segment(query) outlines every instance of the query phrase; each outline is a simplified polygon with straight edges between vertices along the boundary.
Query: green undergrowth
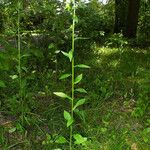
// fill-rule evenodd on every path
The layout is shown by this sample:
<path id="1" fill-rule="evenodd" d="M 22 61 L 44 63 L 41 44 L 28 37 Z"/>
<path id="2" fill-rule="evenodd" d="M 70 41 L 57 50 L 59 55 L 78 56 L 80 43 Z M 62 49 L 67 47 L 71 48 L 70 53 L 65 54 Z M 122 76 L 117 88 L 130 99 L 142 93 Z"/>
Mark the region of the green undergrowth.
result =
<path id="1" fill-rule="evenodd" d="M 129 48 L 124 49 L 112 48 L 101 47 L 96 50 L 94 59 L 91 59 L 90 65 L 92 69 L 88 72 L 86 80 L 91 84 L 86 84 L 89 92 L 89 103 L 85 112 L 87 121 L 85 130 L 86 134 L 90 137 L 91 141 L 88 142 L 89 147 L 87 149 L 97 150 L 102 149 L 111 150 L 134 149 L 145 150 L 150 148 L 150 129 L 149 127 L 150 123 L 149 116 L 150 112 L 149 97 L 150 92 L 149 87 L 150 60 L 150 54 L 149 49 Z"/>
<path id="2" fill-rule="evenodd" d="M 122 48 L 94 47 L 94 54 L 88 59 L 85 58 L 82 62 L 92 67 L 91 68 L 83 72 L 84 78 L 80 84 L 84 86 L 88 93 L 85 97 L 87 101 L 78 115 L 75 115 L 76 124 L 74 128 L 74 133 L 79 132 L 88 139 L 85 144 L 81 146 L 79 145 L 74 147 L 74 149 L 89 150 L 150 150 L 150 107 L 149 102 L 150 90 L 149 85 L 150 63 L 150 49 L 128 48 Z M 32 104 L 31 110 L 26 112 L 26 123 L 24 127 L 20 127 L 18 121 L 14 121 L 13 124 L 6 125 L 1 127 L 1 140 L 3 149 L 19 149 L 19 148 L 28 150 L 32 149 L 55 150 L 60 148 L 64 150 L 68 150 L 68 145 L 55 143 L 59 136 L 63 135 L 69 137 L 67 133 L 66 125 L 63 118 L 63 109 L 67 110 L 69 106 L 67 102 L 54 96 L 53 92 L 61 90 L 64 91 L 70 91 L 70 86 L 67 79 L 64 81 L 59 81 L 56 79 L 63 73 L 63 69 L 57 73 L 57 78 L 56 77 L 56 72 L 50 71 L 41 73 L 37 71 L 34 74 L 35 76 L 37 72 L 39 77 L 32 77 L 34 85 L 30 84 L 29 89 L 33 90 L 31 95 L 30 104 Z M 24 138 L 19 133 L 24 132 Z M 5 111 L 5 109 L 1 109 L 9 116 Z M 50 141 L 46 143 L 42 141 Z"/>

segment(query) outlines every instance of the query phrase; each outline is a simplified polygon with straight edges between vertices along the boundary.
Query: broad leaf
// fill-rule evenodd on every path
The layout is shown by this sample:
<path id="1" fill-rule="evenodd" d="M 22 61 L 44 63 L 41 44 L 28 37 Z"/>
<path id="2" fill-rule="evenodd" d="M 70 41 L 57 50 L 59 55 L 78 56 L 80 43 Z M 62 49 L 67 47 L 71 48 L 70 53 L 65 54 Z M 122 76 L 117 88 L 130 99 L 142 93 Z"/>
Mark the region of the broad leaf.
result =
<path id="1" fill-rule="evenodd" d="M 64 74 L 58 79 L 62 80 L 67 78 L 71 76 L 71 74 Z"/>
<path id="2" fill-rule="evenodd" d="M 66 121 L 67 119 L 67 121 L 71 119 L 71 117 L 70 113 L 64 110 L 64 117 Z"/>
<path id="3" fill-rule="evenodd" d="M 70 114 L 69 112 L 65 111 L 64 112 L 64 117 L 66 121 L 67 119 L 67 127 L 68 127 L 73 123 L 73 119 Z"/>
<path id="4" fill-rule="evenodd" d="M 80 145 L 78 144 L 82 144 L 87 141 L 87 138 L 85 137 L 83 137 L 79 134 L 74 134 L 74 136 L 73 136 L 76 141 L 75 140 L 75 144 Z"/>
<path id="5" fill-rule="evenodd" d="M 84 99 L 80 99 L 75 105 L 73 109 L 74 110 L 79 106 L 83 105 L 84 104 L 86 100 Z"/>
<path id="6" fill-rule="evenodd" d="M 65 137 L 61 136 L 54 142 L 61 144 L 67 143 L 67 141 Z"/>
<path id="7" fill-rule="evenodd" d="M 81 74 L 75 78 L 74 84 L 75 84 L 79 83 L 82 79 L 83 75 Z"/>
<path id="8" fill-rule="evenodd" d="M 88 69 L 91 67 L 84 64 L 78 64 L 80 65 L 76 65 L 75 67 Z"/>
<path id="9" fill-rule="evenodd" d="M 0 81 L 0 87 L 4 88 L 5 87 L 6 87 L 5 83 L 1 80 Z"/>
<path id="10" fill-rule="evenodd" d="M 70 63 L 72 60 L 73 56 L 73 52 L 74 51 L 70 50 L 68 55 L 69 57 Z"/>
<path id="11" fill-rule="evenodd" d="M 81 93 L 87 93 L 87 91 L 86 90 L 82 88 L 79 88 L 77 89 L 74 90 Z"/>
<path id="12" fill-rule="evenodd" d="M 71 100 L 71 97 L 70 97 L 66 94 L 62 92 L 54 92 L 55 95 L 62 98 L 67 98 Z"/>

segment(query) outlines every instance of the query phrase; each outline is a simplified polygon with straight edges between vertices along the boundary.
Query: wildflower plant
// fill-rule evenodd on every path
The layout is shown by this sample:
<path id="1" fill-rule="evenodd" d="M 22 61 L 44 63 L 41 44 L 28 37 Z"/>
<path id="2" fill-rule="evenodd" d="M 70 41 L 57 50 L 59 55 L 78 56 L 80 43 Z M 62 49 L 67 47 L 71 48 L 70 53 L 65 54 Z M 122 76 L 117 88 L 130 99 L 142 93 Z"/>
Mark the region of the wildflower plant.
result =
<path id="1" fill-rule="evenodd" d="M 88 138 L 84 137 L 78 133 L 75 134 L 73 129 L 74 123 L 75 125 L 74 112 L 77 111 L 78 107 L 84 104 L 85 104 L 86 100 L 85 98 L 77 99 L 75 95 L 76 92 L 83 93 L 87 93 L 87 91 L 83 88 L 77 88 L 78 83 L 80 83 L 83 77 L 83 74 L 78 74 L 80 75 L 75 76 L 75 69 L 78 68 L 83 68 L 87 69 L 90 68 L 90 67 L 84 64 L 75 64 L 75 59 L 74 55 L 75 51 L 75 41 L 82 38 L 76 36 L 75 33 L 75 28 L 77 21 L 78 23 L 78 18 L 76 15 L 76 11 L 78 3 L 74 0 L 70 0 L 70 2 L 66 2 L 66 9 L 68 10 L 72 17 L 72 25 L 70 26 L 72 37 L 72 47 L 70 51 L 68 52 L 66 52 L 62 51 L 62 54 L 68 58 L 70 62 L 71 66 L 71 73 L 67 73 L 62 75 L 59 79 L 62 80 L 71 77 L 71 96 L 67 95 L 66 93 L 60 92 L 54 92 L 55 95 L 62 98 L 69 100 L 71 105 L 70 107 L 70 111 L 68 111 L 64 110 L 64 119 L 65 119 L 67 123 L 67 127 L 71 129 L 70 130 L 69 149 L 71 150 L 73 149 L 73 145 L 75 144 L 79 145 L 84 143 L 88 140 L 86 139 Z M 67 143 L 68 141 L 65 137 L 61 136 L 57 141 L 57 143 Z M 74 137 L 74 141 L 73 139 Z"/>

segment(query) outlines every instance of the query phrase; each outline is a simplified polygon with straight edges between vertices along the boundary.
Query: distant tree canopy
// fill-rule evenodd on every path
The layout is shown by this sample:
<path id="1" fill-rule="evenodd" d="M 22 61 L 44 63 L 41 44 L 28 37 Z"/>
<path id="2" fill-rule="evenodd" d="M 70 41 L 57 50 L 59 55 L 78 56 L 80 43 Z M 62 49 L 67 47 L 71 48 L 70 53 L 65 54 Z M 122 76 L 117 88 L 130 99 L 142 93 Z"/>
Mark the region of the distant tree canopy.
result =
<path id="1" fill-rule="evenodd" d="M 150 2 L 145 0 L 109 0 L 105 5 L 99 0 L 83 1 L 77 0 L 78 6 L 77 12 L 78 18 L 78 23 L 76 29 L 80 35 L 85 36 L 92 39 L 97 41 L 101 40 L 101 33 L 103 30 L 106 36 L 113 33 L 121 33 L 128 38 L 135 38 L 137 34 L 140 35 L 149 37 L 149 32 L 147 32 L 148 27 L 149 29 L 150 11 L 149 13 L 150 7 Z M 22 2 L 21 15 L 21 25 L 22 31 L 32 31 L 49 32 L 52 36 L 63 32 L 64 34 L 68 33 L 65 30 L 70 27 L 71 19 L 69 13 L 65 9 L 66 0 L 47 0 L 43 1 L 37 0 L 38 1 L 32 0 L 19 1 Z M 1 33 L 5 31 L 7 33 L 15 33 L 16 22 L 17 14 L 17 0 L 11 1 L 13 0 L 0 0 L 0 29 Z"/>

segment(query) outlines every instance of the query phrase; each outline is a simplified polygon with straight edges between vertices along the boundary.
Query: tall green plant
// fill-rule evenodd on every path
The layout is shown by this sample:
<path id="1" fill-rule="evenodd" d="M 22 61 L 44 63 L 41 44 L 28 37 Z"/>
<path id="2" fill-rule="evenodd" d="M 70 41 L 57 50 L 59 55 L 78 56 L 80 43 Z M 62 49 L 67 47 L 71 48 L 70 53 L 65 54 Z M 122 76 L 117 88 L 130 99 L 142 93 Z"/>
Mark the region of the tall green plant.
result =
<path id="1" fill-rule="evenodd" d="M 75 59 L 74 55 L 75 49 L 75 40 L 77 39 L 75 36 L 75 28 L 76 24 L 78 21 L 78 19 L 76 15 L 76 9 L 77 7 L 76 2 L 75 0 L 71 0 L 71 2 L 66 4 L 66 7 L 68 11 L 69 11 L 72 16 L 72 24 L 70 28 L 72 32 L 72 46 L 71 50 L 67 53 L 67 52 L 62 51 L 63 55 L 70 59 L 71 67 L 71 73 L 67 74 L 63 74 L 60 78 L 62 80 L 67 78 L 71 76 L 71 86 L 72 84 L 71 96 L 69 96 L 66 94 L 62 92 L 54 92 L 54 94 L 62 98 L 68 99 L 71 103 L 70 112 L 64 110 L 64 117 L 67 122 L 67 127 L 71 128 L 70 129 L 70 130 L 69 149 L 72 150 L 73 148 L 73 137 L 75 140 L 74 144 L 82 144 L 88 139 L 84 137 L 83 137 L 79 134 L 74 134 L 73 128 L 74 120 L 74 112 L 77 111 L 77 107 L 78 107 L 82 105 L 86 102 L 85 98 L 84 98 L 77 100 L 76 100 L 75 96 L 75 92 L 86 93 L 88 92 L 85 89 L 81 88 L 76 88 L 76 86 L 82 79 L 83 75 L 81 74 L 76 77 L 75 76 L 75 68 L 90 68 L 89 66 L 82 64 L 75 65 Z M 64 143 L 68 141 L 63 137 L 61 139 L 60 137 L 60 142 L 61 144 L 63 140 L 63 144 Z M 57 141 L 58 143 L 59 141 L 59 140 Z"/>
<path id="2" fill-rule="evenodd" d="M 23 102 L 22 87 L 22 79 L 21 64 L 21 44 L 20 29 L 20 12 L 21 4 L 19 0 L 18 1 L 18 10 L 17 25 L 17 34 L 18 40 L 17 41 L 18 55 L 18 65 L 17 69 L 18 67 L 19 81 L 19 96 L 21 103 L 21 115 L 22 125 L 23 123 L 24 110 L 23 107 L 24 107 L 23 104 L 24 106 Z"/>

